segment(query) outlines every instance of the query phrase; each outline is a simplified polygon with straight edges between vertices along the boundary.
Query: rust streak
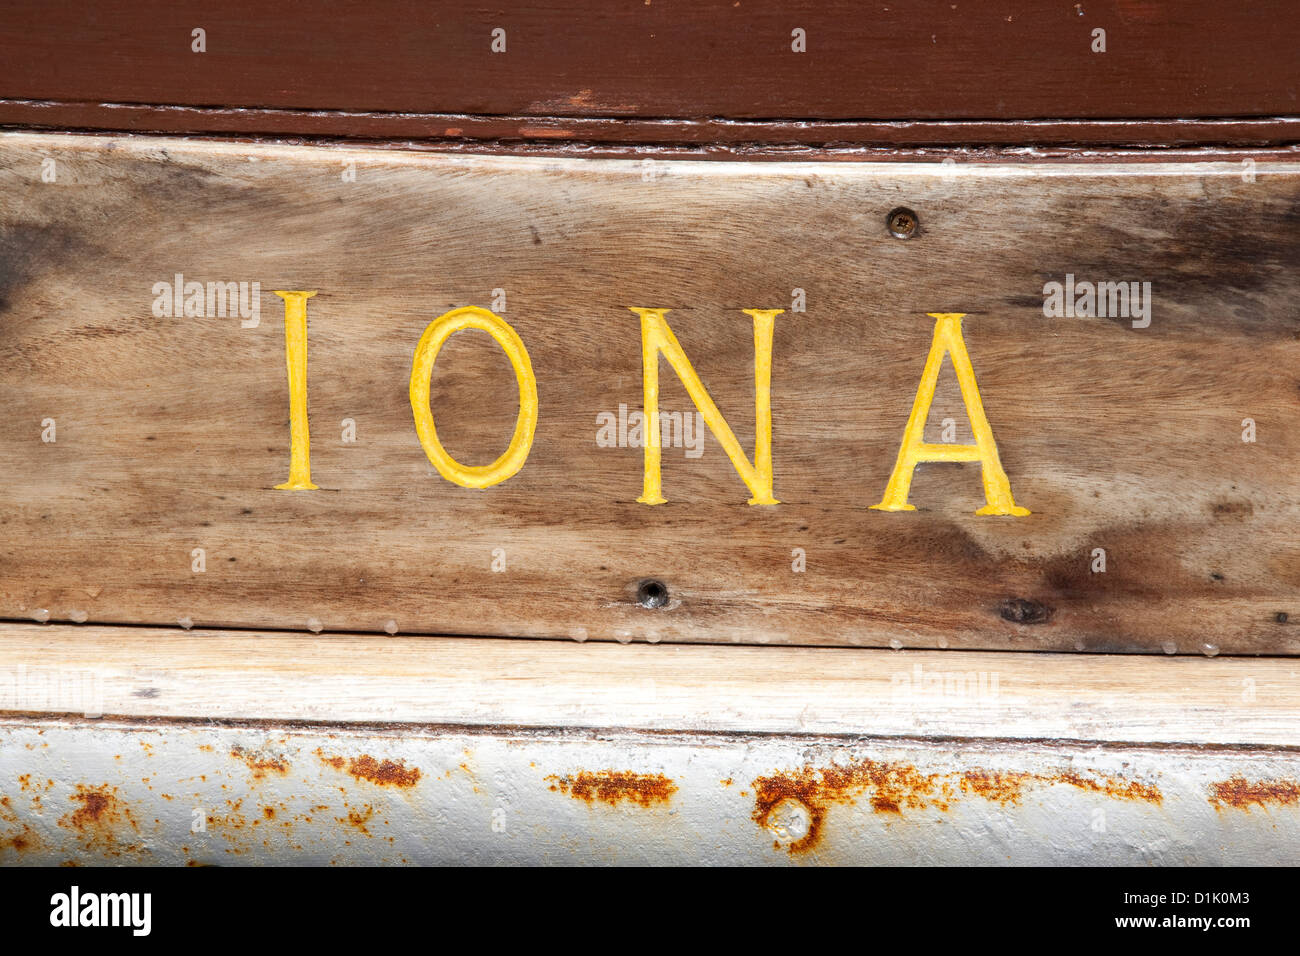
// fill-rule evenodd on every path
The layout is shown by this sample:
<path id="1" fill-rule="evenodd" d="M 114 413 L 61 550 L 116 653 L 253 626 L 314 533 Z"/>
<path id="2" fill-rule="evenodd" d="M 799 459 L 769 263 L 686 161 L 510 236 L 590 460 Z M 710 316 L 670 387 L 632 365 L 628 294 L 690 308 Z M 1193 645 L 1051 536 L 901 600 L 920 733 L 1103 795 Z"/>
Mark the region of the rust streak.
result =
<path id="1" fill-rule="evenodd" d="M 1061 782 L 1087 791 L 1104 794 L 1115 799 L 1136 800 L 1157 804 L 1163 803 L 1163 796 L 1160 790 L 1154 785 L 1114 777 L 1099 775 L 1092 777 L 1073 772 L 1068 772 L 1052 777 L 1043 778 L 1048 782 Z"/>
<path id="2" fill-rule="evenodd" d="M 646 808 L 656 803 L 667 803 L 678 789 L 672 780 L 661 773 L 643 774 L 630 771 L 604 770 L 600 771 L 579 771 L 562 776 L 552 775 L 545 779 L 554 781 L 549 790 L 555 792 L 561 792 L 591 804 L 598 801 L 614 806 L 626 800 Z"/>
<path id="3" fill-rule="evenodd" d="M 1018 805 L 1027 787 L 1063 784 L 1094 793 L 1103 794 L 1114 799 L 1135 800 L 1159 804 L 1163 802 L 1163 794 L 1155 785 L 1098 774 L 1069 771 L 1056 774 L 1045 774 L 1018 772 L 992 772 L 984 770 L 972 770 L 962 774 L 959 781 L 961 791 L 1004 805 Z"/>
<path id="4" fill-rule="evenodd" d="M 1006 806 L 1019 804 L 1027 788 L 1063 784 L 1116 799 L 1139 800 L 1160 805 L 1164 796 L 1155 785 L 1089 772 L 1068 771 L 1055 774 L 993 771 L 978 768 L 958 773 L 924 773 L 913 765 L 862 760 L 853 763 L 822 768 L 805 767 L 756 778 L 752 784 L 756 796 L 753 818 L 758 825 L 788 836 L 773 812 L 788 800 L 803 808 L 807 816 L 807 830 L 789 841 L 788 850 L 792 855 L 807 852 L 819 844 L 829 806 L 838 803 L 852 803 L 865 794 L 875 813 L 902 815 L 903 811 L 930 808 L 947 811 L 954 800 L 970 795 Z"/>
<path id="5" fill-rule="evenodd" d="M 991 772 L 980 770 L 974 770 L 962 774 L 959 783 L 960 790 L 964 793 L 968 793 L 1005 806 L 1019 804 L 1027 781 L 1032 775 L 1021 773 Z"/>
<path id="6" fill-rule="evenodd" d="M 237 745 L 230 750 L 231 756 L 244 762 L 252 772 L 253 780 L 262 780 L 269 771 L 284 775 L 290 770 L 290 764 L 284 756 L 261 751 L 252 751 Z"/>
<path id="7" fill-rule="evenodd" d="M 1300 782 L 1285 779 L 1250 781 L 1238 775 L 1229 779 L 1211 784 L 1209 802 L 1218 809 L 1228 807 L 1249 811 L 1252 805 L 1264 808 L 1270 805 L 1283 806 L 1294 806 L 1300 803 Z"/>
<path id="8" fill-rule="evenodd" d="M 423 776 L 419 767 L 407 767 L 402 760 L 384 760 L 380 761 L 369 755 L 363 755 L 346 760 L 341 757 L 327 755 L 318 747 L 315 753 L 323 762 L 337 770 L 343 771 L 346 764 L 346 772 L 358 780 L 364 780 L 379 786 L 414 787 Z"/>
<path id="9" fill-rule="evenodd" d="M 348 766 L 348 773 L 360 780 L 366 780 L 377 785 L 390 785 L 400 787 L 411 787 L 418 783 L 422 772 L 416 767 L 407 768 L 402 760 L 395 761 L 389 760 L 377 761 L 367 754 L 351 759 Z"/>

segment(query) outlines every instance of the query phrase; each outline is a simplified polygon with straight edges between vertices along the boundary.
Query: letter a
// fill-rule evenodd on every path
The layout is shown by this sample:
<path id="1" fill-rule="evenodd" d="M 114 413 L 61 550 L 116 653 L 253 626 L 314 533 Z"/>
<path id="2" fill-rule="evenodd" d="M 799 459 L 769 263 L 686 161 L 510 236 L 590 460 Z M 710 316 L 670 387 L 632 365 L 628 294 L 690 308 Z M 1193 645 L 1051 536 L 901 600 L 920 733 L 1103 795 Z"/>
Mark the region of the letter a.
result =
<path id="1" fill-rule="evenodd" d="M 755 457 L 752 466 L 734 434 L 696 373 L 664 317 L 668 309 L 631 308 L 641 319 L 643 363 L 643 407 L 646 425 L 643 493 L 636 501 L 651 506 L 665 503 L 661 490 L 661 471 L 660 418 L 658 408 L 659 380 L 659 357 L 661 352 L 682 381 L 689 395 L 751 493 L 749 505 L 774 505 L 780 503 L 773 496 L 773 478 L 770 393 L 772 348 L 775 316 L 785 310 L 742 310 L 753 318 L 755 349 Z"/>
<path id="2" fill-rule="evenodd" d="M 1001 465 L 992 431 L 984 412 L 971 362 L 961 333 L 961 323 L 964 313 L 929 313 L 936 321 L 934 336 L 894 469 L 881 502 L 870 508 L 885 511 L 910 511 L 916 509 L 907 500 L 915 467 L 922 461 L 980 461 L 983 466 L 983 486 L 987 504 L 975 513 L 979 515 L 1029 515 L 1030 511 L 1015 504 L 1007 475 Z M 975 438 L 975 445 L 927 444 L 924 440 L 924 429 L 934 397 L 941 364 L 945 352 L 950 355 Z"/>

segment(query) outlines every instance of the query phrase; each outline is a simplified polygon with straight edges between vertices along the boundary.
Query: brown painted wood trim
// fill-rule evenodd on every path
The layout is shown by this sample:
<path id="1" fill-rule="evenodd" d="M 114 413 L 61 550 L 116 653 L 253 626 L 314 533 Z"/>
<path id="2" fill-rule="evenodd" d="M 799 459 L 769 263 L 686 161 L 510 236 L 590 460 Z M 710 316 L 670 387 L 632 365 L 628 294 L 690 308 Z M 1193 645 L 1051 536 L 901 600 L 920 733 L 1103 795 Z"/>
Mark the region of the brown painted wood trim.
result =
<path id="1" fill-rule="evenodd" d="M 494 143 L 744 147 L 748 145 L 896 148 L 927 147 L 1076 146 L 1267 146 L 1300 143 L 1300 116 L 1180 119 L 844 121 L 681 119 L 540 116 L 506 116 L 238 108 L 0 99 L 0 125 L 59 129 L 182 134 L 226 134 L 323 137 L 362 140 L 408 140 L 460 146 Z"/>
<path id="2" fill-rule="evenodd" d="M 681 4 L 658 0 L 613 4 L 605 0 L 541 0 L 512 6 L 469 0 L 283 0 L 272 5 L 249 0 L 137 0 L 128 4 L 7 0 L 0 22 L 0 96 L 27 99 L 427 114 L 622 117 L 994 120 L 1076 118 L 1269 116 L 1295 113 L 1300 81 L 1295 52 L 1300 46 L 1300 22 L 1289 0 L 1088 0 L 1044 4 L 1041 0 L 907 0 L 719 0 Z"/>

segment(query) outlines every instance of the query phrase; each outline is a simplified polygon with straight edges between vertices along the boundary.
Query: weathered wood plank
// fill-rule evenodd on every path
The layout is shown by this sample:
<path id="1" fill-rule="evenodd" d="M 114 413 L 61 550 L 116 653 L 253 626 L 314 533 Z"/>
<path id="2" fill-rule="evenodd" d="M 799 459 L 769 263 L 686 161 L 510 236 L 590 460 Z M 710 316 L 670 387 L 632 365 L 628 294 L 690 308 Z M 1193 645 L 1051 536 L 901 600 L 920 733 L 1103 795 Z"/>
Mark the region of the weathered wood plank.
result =
<path id="1" fill-rule="evenodd" d="M 1277 658 L 1217 658 L 813 648 L 616 645 L 612 643 L 346 635 L 316 636 L 279 633 L 29 624 L 0 625 L 0 712 L 175 720 L 419 724 L 536 728 L 933 738 L 1015 741 L 1049 740 L 1142 746 L 1174 744 L 1293 748 L 1300 719 L 1300 688 L 1295 661 Z"/>
<path id="2" fill-rule="evenodd" d="M 1300 550 L 1291 539 L 1300 508 L 1296 319 L 1299 175 L 1294 164 L 1178 164 L 943 167 L 937 164 L 710 164 L 486 158 L 7 133 L 0 141 L 4 313 L 0 314 L 0 616 L 117 622 L 541 636 L 613 639 L 1199 652 L 1293 653 Z M 534 443 L 520 472 L 488 489 L 461 488 L 438 475 L 417 438 L 408 392 L 414 350 L 427 324 L 452 307 L 493 305 L 523 340 L 536 376 L 539 412 Z M 678 446 L 663 449 L 664 506 L 642 505 L 643 451 L 597 444 L 598 416 L 642 403 L 641 334 L 631 307 L 672 309 L 665 317 L 751 462 L 755 451 L 755 324 L 741 309 L 787 309 L 774 320 L 771 403 L 774 506 L 746 506 L 751 493 L 711 433 L 697 459 Z M 917 512 L 879 513 L 936 325 L 931 313 L 957 313 L 1003 468 L 1025 517 L 984 517 L 979 462 L 919 465 L 910 494 Z M 437 359 L 430 395 L 440 439 L 458 460 L 483 465 L 504 452 L 519 408 L 514 373 L 487 335 L 455 335 Z M 290 435 L 282 302 L 272 290 L 307 290 L 312 491 L 275 491 L 288 478 Z M 260 282 L 260 324 L 244 329 L 238 317 L 155 317 L 155 286 L 180 273 L 197 282 Z M 1044 317 L 1045 282 L 1151 282 L 1150 318 Z M 945 367 L 925 435 L 928 443 L 973 440 L 962 398 Z M 661 361 L 662 410 L 694 411 L 676 372 Z M 886 213 L 903 204 L 919 213 L 920 233 L 903 242 L 888 235 Z M 667 586 L 667 607 L 638 606 L 638 583 L 653 578 Z M 42 159 L 54 160 L 57 180 L 42 183 Z M 1106 549 L 1106 571 L 1092 572 L 1095 548 Z M 793 311 L 793 289 L 806 291 L 806 312 Z M 1256 442 L 1242 442 L 1245 418 L 1256 422 Z"/>

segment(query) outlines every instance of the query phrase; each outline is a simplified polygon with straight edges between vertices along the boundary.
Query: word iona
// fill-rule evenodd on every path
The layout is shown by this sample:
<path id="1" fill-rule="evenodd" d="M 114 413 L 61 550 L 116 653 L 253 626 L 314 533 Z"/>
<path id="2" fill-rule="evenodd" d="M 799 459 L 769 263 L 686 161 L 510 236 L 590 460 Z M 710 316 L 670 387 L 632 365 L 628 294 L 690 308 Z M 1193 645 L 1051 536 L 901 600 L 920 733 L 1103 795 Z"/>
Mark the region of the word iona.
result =
<path id="1" fill-rule="evenodd" d="M 417 437 L 430 462 L 445 479 L 461 487 L 484 489 L 508 480 L 522 469 L 531 450 L 538 418 L 537 382 L 526 347 L 514 329 L 497 315 L 481 307 L 469 306 L 450 310 L 428 325 L 415 348 L 408 393 Z M 928 313 L 936 322 L 931 346 L 895 464 L 881 500 L 872 509 L 895 512 L 916 510 L 907 500 L 913 473 L 920 462 L 981 462 L 985 504 L 975 514 L 1025 516 L 1031 512 L 1016 503 L 981 401 L 973 368 L 962 335 L 962 313 Z M 748 505 L 779 505 L 773 487 L 771 376 L 774 324 L 783 309 L 746 309 L 754 330 L 755 446 L 752 462 L 702 382 L 666 320 L 667 308 L 630 308 L 642 324 L 643 436 L 644 474 L 639 503 L 652 506 L 666 503 L 662 488 L 659 383 L 660 358 L 665 358 L 750 493 Z M 514 370 L 519 393 L 519 410 L 513 436 L 504 454 L 487 466 L 468 466 L 451 457 L 439 440 L 429 402 L 431 377 L 439 351 L 453 333 L 468 329 L 483 331 L 498 343 Z M 316 291 L 275 291 L 285 304 L 285 349 L 290 411 L 290 468 L 288 480 L 276 489 L 297 491 L 318 489 L 311 479 L 307 395 L 307 301 Z M 971 445 L 925 443 L 923 434 L 945 354 L 951 359 L 976 442 Z"/>

